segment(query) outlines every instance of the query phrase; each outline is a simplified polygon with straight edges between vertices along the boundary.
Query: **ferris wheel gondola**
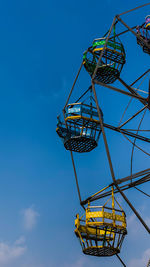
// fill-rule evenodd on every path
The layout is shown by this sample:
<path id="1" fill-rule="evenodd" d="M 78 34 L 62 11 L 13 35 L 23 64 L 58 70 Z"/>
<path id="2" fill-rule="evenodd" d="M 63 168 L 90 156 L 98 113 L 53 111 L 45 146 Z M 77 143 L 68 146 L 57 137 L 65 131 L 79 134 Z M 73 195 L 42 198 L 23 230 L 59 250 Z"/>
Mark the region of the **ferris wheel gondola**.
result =
<path id="1" fill-rule="evenodd" d="M 83 253 L 87 255 L 103 257 L 108 256 L 112 256 L 120 253 L 121 248 L 124 238 L 127 233 L 126 226 L 126 216 L 123 210 L 119 204 L 114 197 L 114 190 L 112 186 L 112 195 L 103 206 L 93 206 L 88 203 L 88 207 L 86 209 L 85 214 L 80 217 L 78 213 L 75 222 L 75 233 L 79 240 L 82 248 Z M 115 207 L 115 201 L 119 207 L 119 209 Z M 111 207 L 107 205 L 111 200 Z"/>
<path id="2" fill-rule="evenodd" d="M 63 112 L 63 122 L 58 116 L 58 120 L 56 132 L 62 140 L 66 149 L 71 151 L 71 156 L 80 204 L 86 212 L 80 217 L 78 213 L 75 222 L 75 233 L 80 242 L 84 254 L 101 257 L 104 256 L 111 256 L 116 255 L 124 266 L 126 266 L 118 255 L 120 252 L 123 241 L 127 233 L 126 220 L 126 216 L 124 211 L 116 200 L 114 194 L 119 193 L 127 203 L 148 233 L 150 233 L 150 228 L 139 213 L 132 204 L 124 193 L 124 191 L 133 188 L 137 189 L 146 196 L 150 197 L 149 194 L 136 187 L 150 181 L 150 168 L 133 172 L 133 157 L 135 148 L 149 157 L 150 154 L 145 147 L 138 143 L 142 141 L 144 145 L 150 143 L 149 128 L 142 129 L 141 126 L 143 123 L 147 109 L 150 110 L 150 82 L 148 91 L 142 90 L 141 85 L 150 73 L 150 69 L 147 70 L 134 81 L 130 85 L 120 77 L 121 72 L 125 63 L 126 57 L 124 47 L 118 36 L 126 33 L 130 31 L 137 39 L 137 43 L 142 47 L 144 52 L 150 54 L 150 40 L 149 36 L 150 26 L 150 16 L 147 16 L 145 23 L 141 26 L 130 28 L 120 17 L 120 16 L 147 5 L 146 4 L 139 7 L 115 16 L 112 24 L 106 36 L 94 40 L 92 46 L 87 49 L 84 53 L 82 62 L 66 102 Z M 108 163 L 112 179 L 111 183 L 105 188 L 84 200 L 81 197 L 76 169 L 73 154 L 72 152 L 89 152 L 97 147 L 100 136 L 102 134 L 108 161 Z M 99 106 L 99 102 L 96 92 L 95 86 L 99 85 L 101 88 L 107 88 L 125 96 L 130 97 L 130 104 L 132 99 L 138 101 L 139 105 L 135 105 L 132 114 L 127 114 L 129 103 L 125 109 L 121 119 L 117 126 L 105 123 L 103 117 L 103 113 Z M 105 128 L 121 134 L 131 144 L 132 148 L 130 164 L 130 175 L 122 178 L 116 179 L 105 132 Z M 76 101 L 69 102 L 69 101 L 83 65 L 91 77 L 91 85 L 87 91 Z M 91 205 L 91 203 L 112 195 L 103 206 Z M 127 29 L 117 34 L 115 30 L 118 22 L 119 22 Z M 93 96 L 94 103 L 90 95 L 87 103 L 82 98 L 89 89 Z M 108 85 L 116 81 L 118 81 L 116 86 Z M 111 206 L 106 205 L 111 201 Z M 127 118 L 123 121 L 125 114 Z M 116 208 L 116 203 L 120 207 Z M 102 192 L 107 188 L 108 191 Z M 137 117 L 142 115 L 142 118 Z"/>
<path id="3" fill-rule="evenodd" d="M 145 19 L 145 24 L 144 22 L 141 26 L 137 26 L 137 44 L 141 46 L 143 48 L 143 52 L 144 52 L 150 55 L 150 15 L 147 15 Z"/>
<path id="4" fill-rule="evenodd" d="M 92 76 L 95 70 L 97 64 L 98 64 L 98 68 L 96 73 L 95 80 L 107 84 L 113 83 L 119 77 L 123 67 L 125 63 L 125 59 L 126 57 L 124 47 L 123 45 L 118 38 L 115 37 L 115 30 L 114 32 L 114 37 L 109 39 L 106 44 L 106 37 L 95 39 L 92 46 L 84 52 L 83 57 L 83 64 L 88 73 Z M 102 57 L 100 62 L 99 63 L 99 58 L 102 53 Z"/>
<path id="5" fill-rule="evenodd" d="M 80 102 L 72 103 L 67 105 L 64 110 L 64 122 L 61 121 L 59 117 L 58 118 L 57 128 L 56 131 L 59 136 L 63 141 L 64 145 L 64 147 L 68 150 L 81 153 L 85 152 L 89 152 L 95 148 L 97 147 L 101 132 L 101 129 L 98 118 L 98 113 L 96 108 L 93 104 L 92 101 L 92 97 L 91 95 L 88 99 L 90 103 L 85 103 L 84 101 Z M 103 115 L 101 109 L 100 111 L 103 117 Z"/>

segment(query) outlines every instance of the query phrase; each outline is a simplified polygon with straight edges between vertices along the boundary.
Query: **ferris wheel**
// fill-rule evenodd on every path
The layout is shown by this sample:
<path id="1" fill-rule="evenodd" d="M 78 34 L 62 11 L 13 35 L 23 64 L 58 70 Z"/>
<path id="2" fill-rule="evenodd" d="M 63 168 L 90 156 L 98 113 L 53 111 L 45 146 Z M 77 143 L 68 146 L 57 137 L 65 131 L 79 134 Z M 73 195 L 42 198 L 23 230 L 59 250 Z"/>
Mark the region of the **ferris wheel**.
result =
<path id="1" fill-rule="evenodd" d="M 126 265 L 118 254 L 120 253 L 124 238 L 127 234 L 127 225 L 125 212 L 116 198 L 117 192 L 121 195 L 139 220 L 147 232 L 150 234 L 150 229 L 139 213 L 127 197 L 124 191 L 134 188 L 150 198 L 150 194 L 141 190 L 138 186 L 150 181 L 150 168 L 143 169 L 135 173 L 133 164 L 136 151 L 139 151 L 149 159 L 150 155 L 150 148 L 148 151 L 148 145 L 150 142 L 150 128 L 143 128 L 144 122 L 146 115 L 150 110 L 150 69 L 147 69 L 130 84 L 121 78 L 121 73 L 126 64 L 126 50 L 120 38 L 131 31 L 136 45 L 140 47 L 147 56 L 147 61 L 150 54 L 150 15 L 146 16 L 141 25 L 131 26 L 127 25 L 122 18 L 122 16 L 141 8 L 150 5 L 150 3 L 132 9 L 114 17 L 112 24 L 109 30 L 103 37 L 95 39 L 87 50 L 83 54 L 83 59 L 67 99 L 62 113 L 63 119 L 58 115 L 58 119 L 56 131 L 63 143 L 66 150 L 70 151 L 76 183 L 80 204 L 84 211 L 83 215 L 76 214 L 75 225 L 75 233 L 80 242 L 84 254 L 101 257 L 106 257 L 116 255 L 124 267 Z M 80 191 L 78 179 L 73 153 L 87 153 L 95 149 L 101 141 L 101 135 L 103 138 L 112 179 L 109 184 L 92 195 L 82 200 Z M 109 129 L 111 131 L 121 135 L 131 145 L 130 166 L 130 175 L 117 179 L 115 174 L 105 129 Z M 113 123 L 107 123 L 105 120 L 105 114 L 101 108 L 96 90 L 96 86 L 114 91 L 121 95 L 128 98 L 129 102 L 120 117 L 117 125 Z M 91 76 L 91 84 L 84 91 L 79 98 L 70 103 L 70 98 L 74 90 L 82 68 Z M 133 102 L 139 103 L 135 108 L 130 109 L 131 104 L 133 108 Z M 118 31 L 120 23 L 125 29 L 122 31 Z M 92 205 L 93 202 L 102 204 Z"/>

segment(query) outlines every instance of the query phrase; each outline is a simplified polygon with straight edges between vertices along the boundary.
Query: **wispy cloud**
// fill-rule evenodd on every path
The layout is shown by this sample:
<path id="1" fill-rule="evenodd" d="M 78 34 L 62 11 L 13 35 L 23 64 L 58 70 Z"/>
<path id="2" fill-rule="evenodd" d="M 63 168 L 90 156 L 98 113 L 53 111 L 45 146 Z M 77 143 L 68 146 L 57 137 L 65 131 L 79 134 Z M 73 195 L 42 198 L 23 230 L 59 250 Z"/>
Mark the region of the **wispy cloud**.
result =
<path id="1" fill-rule="evenodd" d="M 80 257 L 74 261 L 67 263 L 62 264 L 63 267 L 83 267 L 92 266 L 92 264 L 93 260 L 91 259 L 90 261 L 89 257 L 83 256 Z"/>
<path id="2" fill-rule="evenodd" d="M 139 258 L 132 259 L 129 263 L 129 267 L 142 267 L 147 266 L 148 261 L 150 258 L 150 248 L 146 250 L 145 250 L 141 257 Z"/>
<path id="3" fill-rule="evenodd" d="M 148 226 L 150 227 L 150 217 L 146 217 L 145 221 Z"/>
<path id="4" fill-rule="evenodd" d="M 21 237 L 12 244 L 10 244 L 6 242 L 0 242 L 0 266 L 7 266 L 5 265 L 9 264 L 24 254 L 26 250 L 26 247 L 24 243 L 25 241 L 24 237 Z"/>
<path id="5" fill-rule="evenodd" d="M 139 231 L 140 227 L 140 226 L 139 222 L 134 214 L 133 214 L 127 218 L 127 224 L 128 232 L 133 235 L 137 236 L 137 231 Z"/>
<path id="6" fill-rule="evenodd" d="M 20 245 L 24 244 L 26 240 L 24 236 L 21 236 L 20 238 L 15 241 L 15 245 Z"/>
<path id="7" fill-rule="evenodd" d="M 28 208 L 23 210 L 22 215 L 23 213 L 23 225 L 25 229 L 26 230 L 30 231 L 31 230 L 36 226 L 38 217 L 39 217 L 39 213 L 36 211 L 35 210 L 33 206 L 32 206 Z"/>
<path id="8" fill-rule="evenodd" d="M 142 234 L 141 228 L 142 226 L 138 219 L 137 218 L 133 213 L 132 215 L 128 216 L 127 219 L 127 226 L 129 234 L 131 234 L 135 236 L 136 238 L 137 236 L 137 232 L 141 234 Z M 148 226 L 150 225 L 150 217 L 148 217 L 144 218 L 145 221 Z"/>
<path id="9" fill-rule="evenodd" d="M 62 267 L 83 267 L 87 266 L 86 263 L 87 265 L 87 261 L 81 258 L 82 259 L 78 259 L 76 262 L 72 263 L 67 264 L 69 263 L 64 264 L 64 266 Z"/>

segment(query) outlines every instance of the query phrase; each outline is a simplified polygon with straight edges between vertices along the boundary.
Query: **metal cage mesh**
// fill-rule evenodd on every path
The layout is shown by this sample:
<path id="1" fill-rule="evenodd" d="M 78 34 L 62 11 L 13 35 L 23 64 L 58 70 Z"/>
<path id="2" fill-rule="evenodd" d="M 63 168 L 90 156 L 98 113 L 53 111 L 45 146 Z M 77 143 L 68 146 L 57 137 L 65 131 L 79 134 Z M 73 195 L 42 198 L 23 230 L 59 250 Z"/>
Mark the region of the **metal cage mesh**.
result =
<path id="1" fill-rule="evenodd" d="M 137 28 L 137 33 L 139 37 L 137 37 L 137 44 L 141 46 L 143 50 L 143 52 L 149 54 L 150 56 L 150 37 L 149 30 L 139 26 Z"/>
<path id="2" fill-rule="evenodd" d="M 116 42 L 111 40 L 109 40 L 106 47 L 104 49 L 101 61 L 99 64 L 95 77 L 96 80 L 103 83 L 108 84 L 112 83 L 119 77 L 124 64 L 125 64 L 125 52 L 122 44 Z M 91 47 L 86 51 L 84 53 L 83 58 L 83 62 L 84 66 L 88 73 L 92 76 L 96 67 L 99 58 L 102 52 L 104 45 L 106 41 L 105 38 L 102 38 L 97 41 L 93 42 L 93 47 Z"/>
<path id="3" fill-rule="evenodd" d="M 64 145 L 64 147 L 68 150 L 81 153 L 85 152 L 89 152 L 95 148 L 97 147 L 99 138 L 101 133 L 101 129 L 99 121 L 97 118 L 98 116 L 96 108 L 93 107 L 82 103 L 76 103 L 74 104 L 70 104 L 66 107 L 65 114 L 65 124 L 62 124 L 60 121 L 57 126 L 58 126 L 56 130 L 59 136 L 63 139 Z"/>
<path id="4" fill-rule="evenodd" d="M 78 213 L 76 216 L 75 225 L 75 233 L 79 240 L 84 254 L 95 256 L 112 256 L 119 253 L 125 236 L 127 234 L 126 225 L 126 216 L 124 212 L 119 204 L 114 197 L 114 190 L 112 186 L 112 195 L 103 206 L 90 206 L 90 202 L 84 213 L 80 218 Z M 112 199 L 111 207 L 106 206 L 110 199 Z M 120 208 L 121 209 L 115 209 L 115 201 L 116 201 Z"/>
<path id="5" fill-rule="evenodd" d="M 79 232 L 75 230 L 76 235 L 79 239 L 82 249 L 83 253 L 87 255 L 102 257 L 107 256 L 112 256 L 116 254 L 120 253 L 121 247 L 125 236 L 127 232 L 126 229 L 119 229 L 119 230 L 112 227 L 96 227 L 94 228 L 83 226 L 79 227 Z M 91 235 L 91 231 L 95 230 L 95 234 Z"/>

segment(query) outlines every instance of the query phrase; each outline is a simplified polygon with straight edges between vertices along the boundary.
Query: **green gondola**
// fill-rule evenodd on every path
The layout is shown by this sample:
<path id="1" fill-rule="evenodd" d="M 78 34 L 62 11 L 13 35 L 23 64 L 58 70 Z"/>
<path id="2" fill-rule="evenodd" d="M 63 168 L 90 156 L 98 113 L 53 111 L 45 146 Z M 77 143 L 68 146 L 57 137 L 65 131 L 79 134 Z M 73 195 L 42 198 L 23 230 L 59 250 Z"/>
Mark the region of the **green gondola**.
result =
<path id="1" fill-rule="evenodd" d="M 121 72 L 124 64 L 125 64 L 125 57 L 126 57 L 124 48 L 120 40 L 115 37 L 115 29 L 114 31 L 114 36 L 109 39 L 106 46 L 106 37 L 101 38 L 93 40 L 93 45 L 84 52 L 83 57 L 83 63 L 85 68 L 90 75 L 92 77 L 97 64 L 97 62 L 98 66 L 94 79 L 100 82 L 107 84 L 113 83 L 120 75 Z M 103 50 L 103 54 L 100 62 L 99 63 L 98 62 L 99 58 L 101 54 Z"/>

